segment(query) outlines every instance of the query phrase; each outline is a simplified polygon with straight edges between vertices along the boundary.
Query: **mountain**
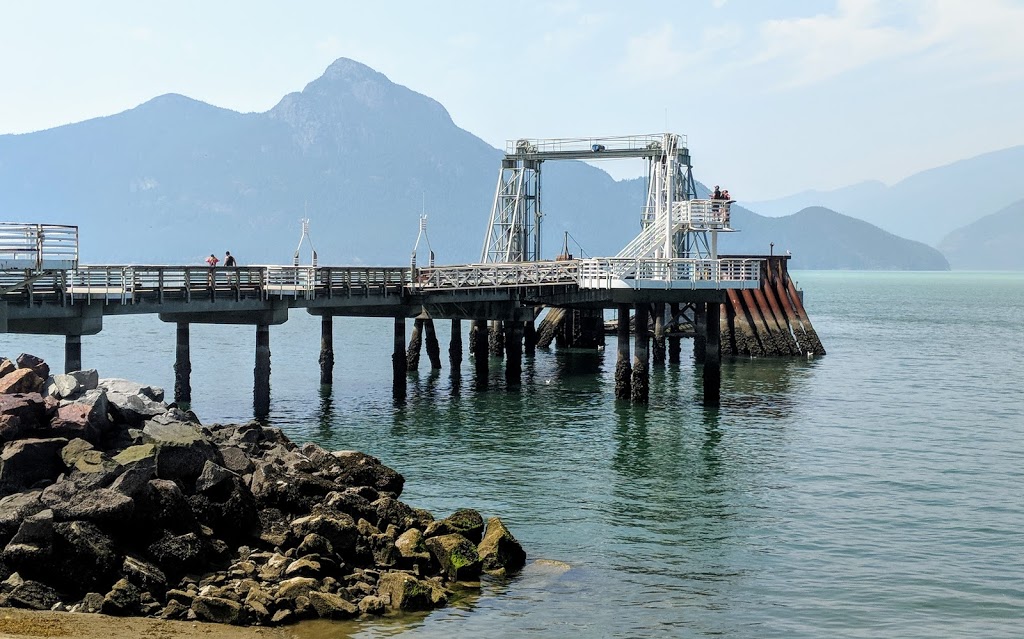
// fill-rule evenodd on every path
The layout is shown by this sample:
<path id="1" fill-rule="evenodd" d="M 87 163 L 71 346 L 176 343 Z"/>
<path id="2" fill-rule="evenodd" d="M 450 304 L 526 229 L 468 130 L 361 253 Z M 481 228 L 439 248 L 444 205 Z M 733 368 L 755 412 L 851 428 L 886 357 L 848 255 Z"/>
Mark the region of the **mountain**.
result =
<path id="1" fill-rule="evenodd" d="M 720 234 L 719 249 L 721 253 L 746 254 L 763 254 L 772 250 L 776 253 L 792 252 L 793 257 L 789 266 L 793 269 L 912 270 L 949 270 L 949 264 L 939 251 L 922 243 L 907 240 L 881 230 L 865 222 L 822 207 L 809 207 L 786 217 L 771 218 L 758 215 L 735 204 L 732 210 L 732 226 L 741 230 L 736 233 Z M 764 238 L 772 238 L 774 250 L 764 243 Z"/>
<path id="2" fill-rule="evenodd" d="M 1024 200 L 1020 200 L 997 212 L 986 216 L 945 236 L 939 244 L 939 248 L 947 257 L 953 267 L 959 270 L 1024 270 L 1024 253 L 1021 248 L 1024 237 Z"/>
<path id="3" fill-rule="evenodd" d="M 744 202 L 745 206 L 760 213 L 775 214 L 790 213 L 812 205 L 822 206 L 871 223 L 898 235 L 934 245 L 948 233 L 1024 198 L 1024 185 L 1018 177 L 1024 168 L 1024 146 L 1016 146 L 963 160 L 915 174 L 889 187 L 876 182 L 868 182 L 828 192 L 806 192 L 776 200 L 757 202 Z"/>
<path id="4" fill-rule="evenodd" d="M 230 250 L 243 264 L 290 263 L 301 233 L 300 217 L 311 218 L 310 231 L 321 264 L 408 264 L 422 210 L 429 214 L 428 235 L 439 264 L 478 261 L 489 219 L 502 153 L 456 125 L 442 105 L 357 62 L 341 58 L 300 92 L 288 94 L 268 112 L 241 114 L 178 95 L 163 95 L 119 114 L 29 134 L 0 136 L 0 215 L 9 220 L 79 225 L 82 263 L 201 263 L 205 256 Z M 569 231 L 586 255 L 613 255 L 636 234 L 646 191 L 643 180 L 615 181 L 606 173 L 583 162 L 544 163 L 544 254 L 552 258 L 562 246 L 562 231 Z M 889 246 L 889 260 L 845 239 L 847 223 L 825 211 L 805 214 L 806 230 L 790 219 L 768 220 L 749 212 L 736 214 L 744 233 L 722 243 L 723 253 L 731 241 L 766 251 L 769 242 L 794 251 L 794 267 L 891 268 L 944 268 L 932 255 L 919 253 L 904 242 L 879 240 L 886 234 L 863 227 L 857 234 L 869 246 Z"/>

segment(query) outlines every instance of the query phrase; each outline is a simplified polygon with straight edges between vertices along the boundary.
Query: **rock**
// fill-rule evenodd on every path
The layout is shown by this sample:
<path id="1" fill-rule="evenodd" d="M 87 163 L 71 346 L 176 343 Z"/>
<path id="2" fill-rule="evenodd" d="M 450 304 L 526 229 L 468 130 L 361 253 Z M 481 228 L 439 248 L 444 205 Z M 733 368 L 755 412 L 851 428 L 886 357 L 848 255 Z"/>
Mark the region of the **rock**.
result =
<path id="1" fill-rule="evenodd" d="M 31 393 L 39 393 L 43 388 L 45 377 L 41 377 L 30 369 L 26 368 L 20 368 L 0 379 L 0 394 Z"/>
<path id="2" fill-rule="evenodd" d="M 59 407 L 56 415 L 50 424 L 49 434 L 70 439 L 81 438 L 98 445 L 102 443 L 102 438 L 104 431 L 109 425 L 107 410 L 108 406 L 105 397 L 101 391 L 90 391 L 87 395 L 73 402 L 65 404 Z"/>
<path id="3" fill-rule="evenodd" d="M 59 399 L 69 398 L 75 396 L 83 390 L 78 378 L 69 374 L 61 374 L 54 376 L 47 380 L 46 393 Z"/>
<path id="4" fill-rule="evenodd" d="M 195 598 L 192 603 L 191 608 L 195 613 L 197 618 L 203 621 L 226 624 L 239 625 L 245 621 L 241 604 L 226 598 L 201 596 Z"/>
<path id="5" fill-rule="evenodd" d="M 139 613 L 142 602 L 142 592 L 126 579 L 123 578 L 116 582 L 110 591 L 105 595 L 101 609 L 103 614 L 118 616 L 126 616 Z"/>
<path id="6" fill-rule="evenodd" d="M 81 390 L 81 392 L 85 392 L 97 389 L 99 379 L 97 371 L 94 369 L 86 369 L 84 370 L 74 371 L 68 374 L 77 380 Z"/>
<path id="7" fill-rule="evenodd" d="M 386 529 L 388 525 L 395 525 L 401 532 L 415 526 L 417 522 L 417 518 L 412 508 L 396 499 L 392 498 L 388 496 L 384 496 L 373 503 L 378 519 L 377 527 L 382 529 Z"/>
<path id="8" fill-rule="evenodd" d="M 308 596 L 311 591 L 317 588 L 317 580 L 309 577 L 294 577 L 280 582 L 277 594 L 278 600 L 292 601 L 301 596 Z"/>
<path id="9" fill-rule="evenodd" d="M 259 572 L 259 576 L 262 580 L 269 581 L 276 581 L 280 579 L 286 568 L 290 563 L 289 559 L 283 555 L 276 553 L 269 558 L 264 566 Z"/>
<path id="10" fill-rule="evenodd" d="M 493 517 L 487 521 L 486 533 L 478 546 L 478 552 L 482 565 L 483 570 L 489 573 L 501 575 L 514 573 L 525 565 L 526 554 L 523 548 L 499 518 Z"/>
<path id="11" fill-rule="evenodd" d="M 9 358 L 5 357 L 0 357 L 0 378 L 1 378 L 15 371 L 16 370 L 16 366 Z"/>
<path id="12" fill-rule="evenodd" d="M 15 415 L 8 415 L 0 414 L 0 442 L 17 440 L 27 437 L 35 431 L 37 425 L 27 424 L 19 417 Z"/>
<path id="13" fill-rule="evenodd" d="M 197 520 L 202 524 L 207 525 L 222 537 L 236 543 L 248 540 L 259 528 L 260 519 L 255 500 L 249 490 L 238 477 L 231 475 L 226 480 L 202 493 L 191 495 L 186 499 Z"/>
<path id="14" fill-rule="evenodd" d="M 471 509 L 460 509 L 445 519 L 434 522 L 428 526 L 424 533 L 424 537 L 430 537 L 454 533 L 461 534 L 475 544 L 479 543 L 482 537 L 484 528 L 484 520 L 478 511 Z"/>
<path id="15" fill-rule="evenodd" d="M 24 567 L 32 568 L 49 558 L 52 552 L 53 540 L 53 510 L 46 509 L 24 518 L 15 535 L 5 547 L 2 554 L 3 562 L 15 569 L 20 569 Z"/>
<path id="16" fill-rule="evenodd" d="M 292 533 L 301 540 L 311 533 L 319 535 L 329 541 L 335 553 L 342 556 L 347 556 L 354 550 L 358 536 L 355 523 L 350 516 L 340 513 L 330 515 L 326 514 L 316 514 L 296 519 L 291 522 Z"/>
<path id="17" fill-rule="evenodd" d="M 134 499 L 149 488 L 148 482 L 154 478 L 155 474 L 155 463 L 148 465 L 140 463 L 126 470 L 111 483 L 109 488 Z"/>
<path id="18" fill-rule="evenodd" d="M 201 570 L 204 564 L 205 552 L 202 542 L 195 533 L 189 533 L 178 535 L 167 533 L 158 540 L 148 546 L 147 551 L 161 569 L 168 574 L 180 575 L 197 569 Z"/>
<path id="19" fill-rule="evenodd" d="M 360 600 L 358 606 L 359 613 L 370 615 L 380 615 L 384 613 L 386 609 L 385 601 L 381 597 L 374 595 L 367 595 Z"/>
<path id="20" fill-rule="evenodd" d="M 6 541 L 16 533 L 24 519 L 45 509 L 40 497 L 42 490 L 34 490 L 10 495 L 0 499 L 0 539 Z"/>
<path id="21" fill-rule="evenodd" d="M 406 572 L 396 571 L 382 574 L 378 582 L 378 593 L 390 601 L 390 608 L 394 610 L 410 611 L 429 610 L 446 603 L 446 597 L 443 591 L 429 581 L 421 580 Z"/>
<path id="22" fill-rule="evenodd" d="M 154 593 L 163 593 L 167 591 L 167 580 L 163 571 L 153 563 L 139 557 L 128 555 L 124 559 L 121 567 L 121 571 L 125 578 L 142 590 Z"/>
<path id="23" fill-rule="evenodd" d="M 174 619 L 182 619 L 191 608 L 175 600 L 170 600 L 159 615 L 161 619 L 169 620 Z"/>
<path id="24" fill-rule="evenodd" d="M 10 422 L 10 425 L 0 425 L 0 436 L 5 441 L 9 441 L 23 437 L 47 422 L 46 415 L 46 405 L 42 396 L 37 393 L 30 392 L 14 394 L 0 394 L 0 416 L 9 416 L 18 418 L 17 422 Z"/>
<path id="25" fill-rule="evenodd" d="M 78 487 L 102 488 L 111 484 L 123 471 L 123 467 L 101 451 L 96 449 L 87 441 L 83 439 L 75 439 L 62 449 L 61 454 L 62 461 L 72 470 L 69 477 Z"/>
<path id="26" fill-rule="evenodd" d="M 218 486 L 223 482 L 237 477 L 237 475 L 229 470 L 210 461 L 206 461 L 202 471 L 196 481 L 195 490 L 201 492 L 206 492 Z"/>
<path id="27" fill-rule="evenodd" d="M 426 539 L 425 546 L 437 561 L 444 573 L 452 580 L 474 580 L 480 576 L 482 566 L 475 544 L 460 534 L 454 533 Z"/>
<path id="28" fill-rule="evenodd" d="M 391 493 L 396 497 L 400 496 L 404 485 L 404 477 L 396 471 L 382 464 L 377 458 L 355 451 L 336 451 L 331 454 L 338 460 L 340 466 L 335 478 L 339 483 L 350 486 L 369 486 L 379 491 Z"/>
<path id="29" fill-rule="evenodd" d="M 235 446 L 229 446 L 220 449 L 224 465 L 226 469 L 239 475 L 249 474 L 255 469 L 252 461 L 249 457 L 242 449 Z"/>
<path id="30" fill-rule="evenodd" d="M 321 570 L 321 566 L 320 562 L 316 561 L 311 557 L 304 557 L 291 562 L 285 569 L 284 574 L 287 577 L 303 576 L 312 577 L 319 577 Z"/>
<path id="31" fill-rule="evenodd" d="M 16 360 L 19 369 L 30 369 L 40 378 L 44 380 L 50 376 L 50 367 L 41 359 L 31 354 L 21 353 Z"/>
<path id="32" fill-rule="evenodd" d="M 369 540 L 370 548 L 373 555 L 375 565 L 382 568 L 390 568 L 396 565 L 400 556 L 395 546 L 397 534 L 394 526 L 389 526 L 387 532 L 370 535 Z"/>
<path id="33" fill-rule="evenodd" d="M 97 613 L 101 611 L 104 598 L 102 594 L 95 592 L 89 592 L 82 598 L 80 612 Z"/>
<path id="34" fill-rule="evenodd" d="M 65 591 L 80 593 L 84 590 L 107 587 L 117 575 L 122 564 L 121 555 L 114 540 L 98 528 L 95 524 L 85 521 L 54 523 L 54 545 L 52 559 L 38 567 L 40 576 L 46 575 L 46 582 L 55 585 Z"/>
<path id="35" fill-rule="evenodd" d="M 347 619 L 355 616 L 358 612 L 358 607 L 337 594 L 313 591 L 308 596 L 312 607 L 320 618 L 331 619 Z"/>
<path id="36" fill-rule="evenodd" d="M 197 522 L 184 494 L 175 482 L 163 479 L 156 479 L 148 481 L 146 489 L 135 498 L 139 519 L 155 527 L 180 532 L 196 531 L 197 527 Z"/>
<path id="37" fill-rule="evenodd" d="M 221 460 L 217 450 L 195 425 L 186 423 L 161 424 L 150 420 L 143 430 L 144 441 L 155 445 L 157 449 L 157 476 L 162 479 L 179 480 L 192 482 L 201 474 L 207 461 L 216 463 Z"/>
<path id="38" fill-rule="evenodd" d="M 44 490 L 41 497 L 42 501 L 53 510 L 55 520 L 60 521 L 85 520 L 103 523 L 107 522 L 116 523 L 128 519 L 134 511 L 135 504 L 133 499 L 113 490 L 104 488 L 79 490 L 72 482 L 65 480 L 52 485 Z"/>
<path id="39" fill-rule="evenodd" d="M 49 438 L 47 439 L 25 439 L 6 443 L 0 456 L 0 493 L 7 494 L 29 488 L 43 480 L 53 480 L 63 472 L 65 468 L 59 454 L 61 449 L 69 442 L 63 438 Z"/>
<path id="40" fill-rule="evenodd" d="M 291 617 L 294 615 L 290 610 L 282 609 L 274 613 L 270 622 L 274 625 L 282 624 Z"/>
<path id="41" fill-rule="evenodd" d="M 157 448 L 155 444 L 149 443 L 143 444 L 130 446 L 113 457 L 114 461 L 126 467 L 133 467 L 139 464 L 151 464 L 155 470 Z"/>
<path id="42" fill-rule="evenodd" d="M 344 491 L 334 491 L 327 494 L 322 502 L 325 508 L 347 514 L 356 520 L 361 518 L 374 521 L 378 519 L 376 508 L 370 499 L 358 493 L 346 490 Z M 373 500 L 379 499 L 375 493 Z"/>
<path id="43" fill-rule="evenodd" d="M 105 378 L 98 380 L 97 387 L 103 389 L 109 394 L 130 396 L 131 395 L 145 397 L 156 402 L 162 402 L 164 399 L 164 390 L 161 388 L 142 384 L 128 380 L 116 378 Z"/>
<path id="44" fill-rule="evenodd" d="M 329 540 L 322 536 L 315 533 L 310 533 L 305 536 L 302 541 L 296 549 L 296 556 L 301 557 L 314 554 L 329 556 L 333 554 L 333 547 Z"/>
<path id="45" fill-rule="evenodd" d="M 7 599 L 8 604 L 14 607 L 45 611 L 49 610 L 61 600 L 58 593 L 52 588 L 42 583 L 30 580 L 26 581 L 14 588 Z"/>

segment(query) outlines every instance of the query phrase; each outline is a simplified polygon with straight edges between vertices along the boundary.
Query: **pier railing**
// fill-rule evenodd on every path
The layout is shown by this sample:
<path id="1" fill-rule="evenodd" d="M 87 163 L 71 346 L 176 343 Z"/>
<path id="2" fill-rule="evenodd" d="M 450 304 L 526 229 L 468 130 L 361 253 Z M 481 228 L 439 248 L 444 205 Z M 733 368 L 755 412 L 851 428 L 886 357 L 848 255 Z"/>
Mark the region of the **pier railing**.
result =
<path id="1" fill-rule="evenodd" d="M 51 270 L 64 270 L 76 268 L 78 261 L 78 226 L 2 222 L 0 226 L 0 269 L 17 269 L 36 272 Z"/>
<path id="2" fill-rule="evenodd" d="M 580 260 L 579 283 L 581 288 L 609 289 L 614 288 L 692 288 L 726 289 L 757 288 L 760 276 L 760 262 L 753 259 L 643 259 L 618 257 Z"/>

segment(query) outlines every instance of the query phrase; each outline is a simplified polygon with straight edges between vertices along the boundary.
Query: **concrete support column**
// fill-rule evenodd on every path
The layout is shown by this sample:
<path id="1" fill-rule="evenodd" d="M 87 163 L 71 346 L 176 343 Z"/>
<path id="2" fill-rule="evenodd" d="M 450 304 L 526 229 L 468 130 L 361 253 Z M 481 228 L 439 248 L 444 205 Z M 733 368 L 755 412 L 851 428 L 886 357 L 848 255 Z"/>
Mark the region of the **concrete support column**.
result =
<path id="1" fill-rule="evenodd" d="M 463 352 L 463 347 L 461 323 L 461 319 L 451 319 L 451 333 L 449 351 L 449 355 L 451 371 L 457 374 L 461 369 L 461 363 Z"/>
<path id="2" fill-rule="evenodd" d="M 423 322 L 426 351 L 433 370 L 439 370 L 442 368 L 440 358 L 440 349 L 432 318 L 426 318 Z"/>
<path id="3" fill-rule="evenodd" d="M 506 387 L 513 388 L 521 386 L 523 342 L 523 327 L 521 322 L 511 321 L 505 324 L 505 341 L 506 363 L 505 369 Z"/>
<path id="4" fill-rule="evenodd" d="M 677 364 L 681 361 L 681 351 L 680 338 L 678 337 L 679 303 L 670 303 L 669 308 L 671 323 L 675 328 L 668 340 L 668 352 L 669 362 Z"/>
<path id="5" fill-rule="evenodd" d="M 81 335 L 65 335 L 65 355 L 64 359 L 65 367 L 65 373 L 82 370 L 81 341 Z"/>
<path id="6" fill-rule="evenodd" d="M 694 359 L 695 363 L 703 363 L 706 349 L 707 329 L 709 323 L 707 319 L 705 303 L 696 303 L 694 306 Z"/>
<path id="7" fill-rule="evenodd" d="M 471 335 L 473 342 L 472 348 L 474 355 L 474 359 L 476 375 L 476 383 L 478 388 L 486 388 L 488 383 L 489 367 L 488 336 L 489 332 L 486 320 L 474 320 Z"/>
<path id="8" fill-rule="evenodd" d="M 333 315 L 326 314 L 322 316 L 320 355 L 319 354 L 320 376 L 320 381 L 321 385 L 333 385 L 333 379 L 334 356 L 333 345 Z"/>
<path id="9" fill-rule="evenodd" d="M 407 365 L 405 343 L 405 337 L 406 317 L 399 316 L 394 319 L 394 341 L 392 358 L 393 368 L 393 394 L 397 397 L 404 397 L 406 390 L 406 377 L 408 370 Z"/>
<path id="10" fill-rule="evenodd" d="M 666 356 L 665 317 L 665 303 L 656 303 L 654 306 L 654 337 L 652 345 L 652 358 L 654 364 L 664 364 Z"/>
<path id="11" fill-rule="evenodd" d="M 635 308 L 635 336 L 631 383 L 631 400 L 637 404 L 647 404 L 649 396 L 649 358 L 648 343 L 649 339 L 648 320 L 648 308 L 646 304 L 637 304 Z"/>
<path id="12" fill-rule="evenodd" d="M 256 328 L 256 341 L 254 379 L 254 413 L 259 418 L 265 417 L 269 414 L 270 402 L 270 387 L 271 359 L 269 325 L 260 323 Z"/>
<path id="13" fill-rule="evenodd" d="M 615 375 L 615 398 L 622 400 L 629 400 L 631 395 L 631 373 L 632 369 L 630 361 L 630 308 L 628 304 L 617 304 L 617 353 Z"/>
<path id="14" fill-rule="evenodd" d="M 721 303 L 707 303 L 706 346 L 703 361 L 703 403 L 705 407 L 718 407 L 720 402 L 721 363 L 720 346 L 720 323 Z"/>
<path id="15" fill-rule="evenodd" d="M 490 324 L 490 331 L 488 344 L 489 346 L 489 354 L 494 357 L 501 358 L 504 356 L 504 323 L 500 321 L 492 321 Z"/>
<path id="16" fill-rule="evenodd" d="M 176 322 L 176 342 L 174 372 L 175 376 L 174 391 L 174 402 L 180 405 L 191 403 L 191 392 L 190 375 L 191 371 L 190 354 L 190 325 L 186 322 Z"/>
<path id="17" fill-rule="evenodd" d="M 526 356 L 531 357 L 535 356 L 538 338 L 534 320 L 529 320 L 524 323 L 524 352 Z"/>
<path id="18" fill-rule="evenodd" d="M 415 371 L 418 368 L 422 343 L 422 338 L 424 323 L 425 319 L 417 318 L 416 317 L 410 338 L 408 348 L 406 352 L 407 370 Z"/>

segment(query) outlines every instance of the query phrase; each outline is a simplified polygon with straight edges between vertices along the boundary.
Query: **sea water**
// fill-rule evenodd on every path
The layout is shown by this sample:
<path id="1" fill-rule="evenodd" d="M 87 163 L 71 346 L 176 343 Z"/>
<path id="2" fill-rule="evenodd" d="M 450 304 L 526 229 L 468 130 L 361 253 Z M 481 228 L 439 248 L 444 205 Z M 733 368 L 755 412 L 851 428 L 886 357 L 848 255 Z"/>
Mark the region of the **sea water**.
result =
<path id="1" fill-rule="evenodd" d="M 720 409 L 702 408 L 700 371 L 687 356 L 681 365 L 653 366 L 649 407 L 617 403 L 613 398 L 615 352 L 542 351 L 525 360 L 522 389 L 506 390 L 500 364 L 493 359 L 490 391 L 478 392 L 471 361 L 463 360 L 461 375 L 452 376 L 446 355 L 449 322 L 437 321 L 445 369 L 431 374 L 425 353 L 403 402 L 391 398 L 391 320 L 336 318 L 334 387 L 325 392 L 318 383 L 319 321 L 300 310 L 271 330 L 272 406 L 269 421 L 298 441 L 312 440 L 334 449 L 357 449 L 378 457 L 407 478 L 402 500 L 442 516 L 464 506 L 503 519 L 525 548 L 530 561 L 518 578 L 485 581 L 479 591 L 463 591 L 453 605 L 435 612 L 367 622 L 307 623 L 294 629 L 300 637 L 809 637 L 1020 637 L 1024 631 L 1024 274 L 808 272 L 793 274 L 805 292 L 805 306 L 829 355 L 815 359 L 725 360 Z M 252 417 L 253 327 L 193 325 L 191 332 L 193 407 L 204 423 L 245 421 Z M 140 317 L 106 317 L 102 333 L 83 338 L 83 363 L 102 374 L 173 388 L 174 325 Z M 63 337 L 1 335 L 0 354 L 34 353 L 62 369 Z"/>

